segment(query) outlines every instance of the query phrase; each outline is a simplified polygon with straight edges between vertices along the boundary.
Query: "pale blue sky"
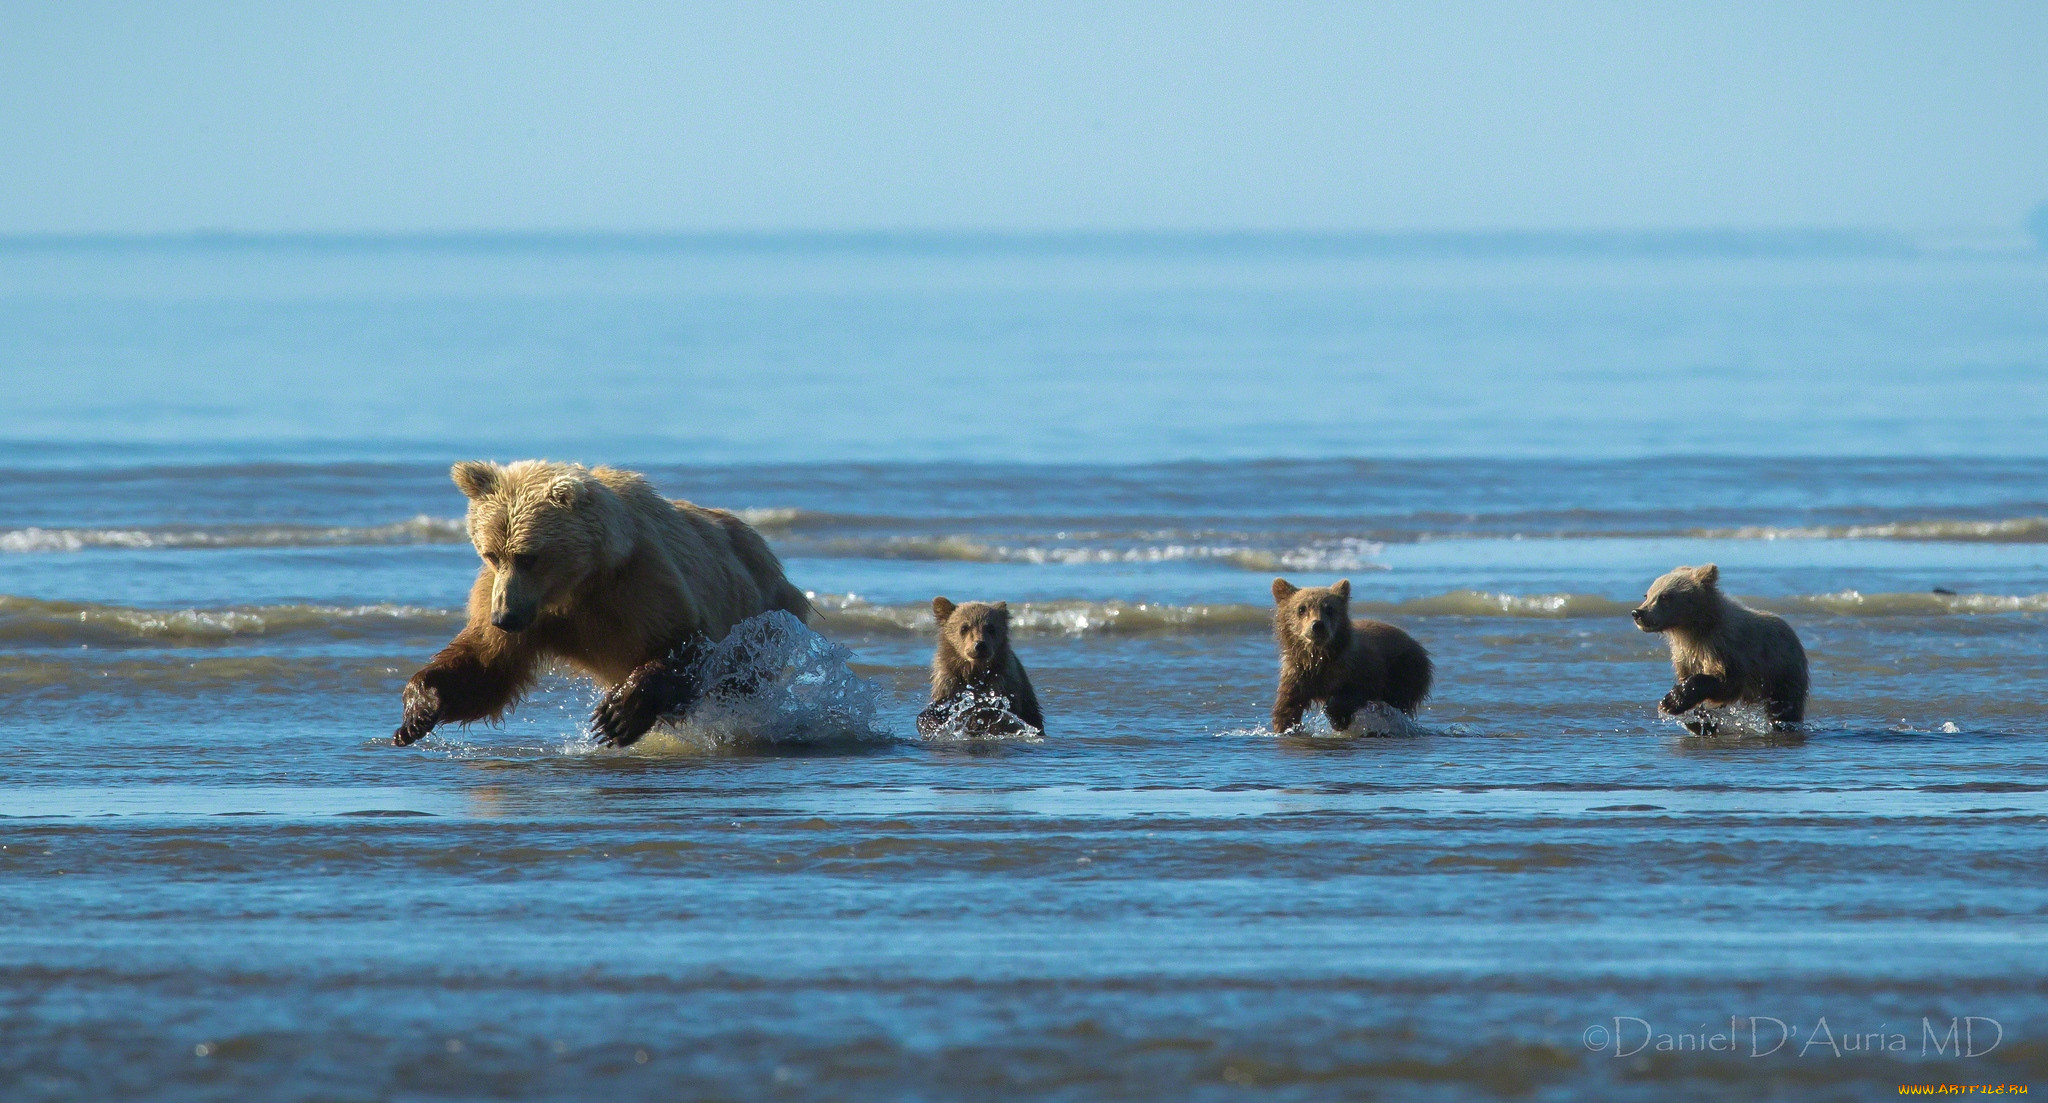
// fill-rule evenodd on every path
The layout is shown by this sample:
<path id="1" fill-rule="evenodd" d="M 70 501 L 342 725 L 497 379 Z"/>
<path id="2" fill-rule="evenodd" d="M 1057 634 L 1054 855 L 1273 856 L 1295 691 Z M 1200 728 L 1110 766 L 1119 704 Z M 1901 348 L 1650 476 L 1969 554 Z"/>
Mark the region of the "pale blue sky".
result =
<path id="1" fill-rule="evenodd" d="M 2048 3 L 1608 4 L 461 4 L 15 3 L 0 5 L 0 233 L 247 231 L 1280 228 L 1417 229 L 1861 226 L 1912 229 L 2015 227 L 2048 190 Z"/>

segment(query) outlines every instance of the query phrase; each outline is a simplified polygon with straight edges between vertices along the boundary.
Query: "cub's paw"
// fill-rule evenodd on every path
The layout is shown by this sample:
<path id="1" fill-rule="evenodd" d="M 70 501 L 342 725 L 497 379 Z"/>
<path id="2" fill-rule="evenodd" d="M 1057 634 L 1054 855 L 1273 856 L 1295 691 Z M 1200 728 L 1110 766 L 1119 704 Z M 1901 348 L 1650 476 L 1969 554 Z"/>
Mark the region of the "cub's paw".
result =
<path id="1" fill-rule="evenodd" d="M 438 724 L 441 712 L 440 693 L 430 684 L 416 676 L 403 690 L 404 715 L 392 738 L 395 746 L 408 746 L 430 734 Z"/>
<path id="2" fill-rule="evenodd" d="M 1663 697 L 1658 706 L 1660 714 L 1668 716 L 1678 716 L 1690 710 L 1694 703 L 1689 701 L 1680 689 L 1674 688 Z"/>

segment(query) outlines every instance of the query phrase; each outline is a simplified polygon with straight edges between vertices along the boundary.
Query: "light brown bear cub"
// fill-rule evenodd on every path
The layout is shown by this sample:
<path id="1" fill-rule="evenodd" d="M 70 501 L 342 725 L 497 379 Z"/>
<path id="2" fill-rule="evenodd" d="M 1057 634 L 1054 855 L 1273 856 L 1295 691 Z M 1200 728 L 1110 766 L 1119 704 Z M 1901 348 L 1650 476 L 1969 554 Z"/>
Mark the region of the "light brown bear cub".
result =
<path id="1" fill-rule="evenodd" d="M 990 709 L 973 708 L 959 716 L 956 700 L 966 693 L 1006 700 L 1009 713 L 1042 733 L 1045 724 L 1029 677 L 1013 650 L 1008 637 L 1009 613 L 1007 602 L 957 604 L 942 596 L 933 598 L 932 608 L 939 633 L 932 666 L 931 703 L 917 716 L 917 728 L 922 735 L 932 736 L 941 730 L 949 718 L 963 722 L 971 735 L 1009 734 L 995 729 Z"/>
<path id="2" fill-rule="evenodd" d="M 1679 567 L 1657 579 L 1631 617 L 1643 632 L 1666 633 L 1677 683 L 1661 701 L 1659 711 L 1679 717 L 1699 707 L 1721 707 L 1741 702 L 1762 703 L 1774 728 L 1802 722 L 1809 685 L 1808 661 L 1795 631 L 1780 617 L 1743 606 L 1718 591 L 1718 566 L 1710 564 L 1700 567 Z M 1702 714 L 1682 721 L 1694 734 L 1706 734 L 1715 728 L 1712 718 Z"/>
<path id="3" fill-rule="evenodd" d="M 701 646 L 722 640 L 737 623 L 769 610 L 784 610 L 804 619 L 812 609 L 758 533 L 732 513 L 662 498 L 640 474 L 528 459 L 508 465 L 470 461 L 454 465 L 450 476 L 468 499 L 467 531 L 483 562 L 469 595 L 467 626 L 407 683 L 403 717 L 393 742 L 411 745 L 441 724 L 497 719 L 514 706 L 549 662 L 559 660 L 590 676 L 607 689 L 591 720 L 594 732 L 605 744 L 631 745 L 662 716 L 679 713 L 698 697 L 689 672 Z"/>
<path id="4" fill-rule="evenodd" d="M 1275 631 L 1280 653 L 1279 687 L 1272 715 L 1272 731 L 1285 732 L 1298 727 L 1308 707 L 1321 702 L 1332 729 L 1347 729 L 1362 706 L 1378 702 L 1412 715 L 1431 689 L 1434 667 L 1425 649 L 1402 629 L 1381 622 L 1352 620 L 1349 613 L 1350 584 L 1347 578 L 1327 588 L 1301 588 L 1277 577 L 1271 586 L 1275 602 Z"/>

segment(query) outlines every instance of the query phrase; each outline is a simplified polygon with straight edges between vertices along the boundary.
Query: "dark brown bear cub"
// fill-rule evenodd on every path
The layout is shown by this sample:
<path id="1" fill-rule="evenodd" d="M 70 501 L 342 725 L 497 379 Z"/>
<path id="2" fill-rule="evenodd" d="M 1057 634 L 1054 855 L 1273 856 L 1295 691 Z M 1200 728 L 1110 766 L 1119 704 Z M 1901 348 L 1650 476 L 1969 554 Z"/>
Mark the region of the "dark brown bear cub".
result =
<path id="1" fill-rule="evenodd" d="M 1808 661 L 1795 631 L 1780 617 L 1744 607 L 1718 591 L 1718 566 L 1710 564 L 1700 567 L 1679 567 L 1656 580 L 1631 617 L 1642 631 L 1667 634 L 1676 683 L 1659 704 L 1662 714 L 1681 717 L 1699 707 L 1721 707 L 1741 702 L 1762 703 L 1774 729 L 1802 722 L 1809 683 Z M 1715 726 L 1711 716 L 1697 713 L 1681 721 L 1694 734 L 1708 734 Z"/>
<path id="2" fill-rule="evenodd" d="M 933 611 L 939 632 L 932 668 L 931 702 L 916 718 L 920 734 L 929 737 L 941 732 L 951 721 L 969 735 L 1015 734 L 1004 729 L 1004 713 L 995 705 L 1006 702 L 1008 714 L 1042 732 L 1044 725 L 1041 711 L 1025 669 L 1011 647 L 1008 636 L 1009 614 L 1007 602 L 957 604 L 942 596 L 933 598 Z"/>
<path id="3" fill-rule="evenodd" d="M 1348 578 L 1326 588 L 1301 588 L 1277 577 L 1271 586 L 1275 602 L 1275 631 L 1280 653 L 1280 678 L 1271 727 L 1277 733 L 1298 727 L 1307 708 L 1320 702 L 1333 729 L 1347 729 L 1363 705 L 1379 702 L 1412 716 L 1430 690 L 1434 671 L 1426 650 L 1407 633 L 1387 623 L 1351 620 L 1348 606 L 1351 590 Z"/>

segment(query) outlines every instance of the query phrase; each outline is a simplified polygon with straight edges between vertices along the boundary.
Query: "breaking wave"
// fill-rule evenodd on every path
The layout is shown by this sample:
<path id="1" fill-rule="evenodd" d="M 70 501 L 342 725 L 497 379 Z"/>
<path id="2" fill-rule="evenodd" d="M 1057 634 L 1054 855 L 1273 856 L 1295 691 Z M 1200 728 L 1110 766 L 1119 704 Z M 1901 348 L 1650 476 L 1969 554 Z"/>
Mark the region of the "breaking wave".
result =
<path id="1" fill-rule="evenodd" d="M 1163 604 L 1139 602 L 1075 600 L 1011 603 L 1011 630 L 1028 634 L 1073 636 L 1224 633 L 1268 630 L 1272 622 L 1269 604 Z M 1577 620 L 1626 617 L 1634 602 L 1594 595 L 1562 593 L 1524 595 L 1466 590 L 1394 602 L 1352 601 L 1353 615 L 1365 618 L 1447 617 Z M 1866 616 L 1942 616 L 2048 612 L 2048 593 L 2026 595 L 1843 592 L 1745 601 L 1757 608 L 1795 615 Z M 882 634 L 928 634 L 934 627 L 928 604 L 873 605 L 854 595 L 822 595 L 814 598 L 827 629 Z"/>
<path id="2" fill-rule="evenodd" d="M 467 543 L 465 524 L 462 518 L 440 518 L 423 515 L 403 521 L 373 526 L 318 526 L 284 525 L 105 529 L 32 527 L 0 531 L 0 553 L 63 553 L 105 548 L 148 549 L 327 547 Z"/>
<path id="3" fill-rule="evenodd" d="M 1706 539 L 1888 540 L 1918 542 L 2019 543 L 2048 543 L 2048 517 L 2027 517 L 2014 519 L 1973 521 L 1953 520 L 1903 521 L 1873 524 L 1821 526 L 1750 526 L 1688 530 L 1684 535 Z"/>
<path id="4" fill-rule="evenodd" d="M 1139 602 L 1071 600 L 1065 601 L 1010 603 L 1010 630 L 1034 634 L 1069 635 L 1168 634 L 1208 632 L 1265 631 L 1272 621 L 1269 605 L 1207 604 L 1176 605 Z M 929 604 L 874 605 L 851 595 L 824 595 L 813 599 L 827 628 L 845 631 L 924 635 L 933 630 L 934 622 Z"/>
<path id="5" fill-rule="evenodd" d="M 464 622 L 464 611 L 387 603 L 346 606 L 301 604 L 165 609 L 59 601 L 0 595 L 0 643 L 21 646 L 216 646 L 243 640 L 405 638 L 454 632 Z M 1265 632 L 1271 625 L 1271 606 L 1264 603 L 1169 604 L 1135 601 L 1078 599 L 1011 603 L 1011 629 L 1025 634 L 1074 636 L 1157 635 Z M 1633 602 L 1586 594 L 1518 594 L 1465 590 L 1395 602 L 1353 601 L 1355 615 L 1374 618 L 1447 617 L 1575 620 L 1625 617 Z M 1843 592 L 1747 600 L 1757 608 L 1790 615 L 1900 617 L 2048 613 L 2048 593 L 2025 595 Z M 829 632 L 922 635 L 934 629 L 929 604 L 872 604 L 855 595 L 813 595 L 822 628 Z"/>
<path id="6" fill-rule="evenodd" d="M 249 637 L 269 639 L 296 636 L 337 639 L 424 632 L 452 632 L 464 619 L 461 611 L 392 604 L 341 606 L 303 604 L 182 609 L 155 609 L 105 604 L 66 602 L 0 595 L 0 642 L 26 645 L 185 646 L 222 644 Z"/>
<path id="7" fill-rule="evenodd" d="M 1361 538 L 1340 538 L 1292 547 L 1262 548 L 1248 542 L 1195 542 L 1169 534 L 1153 542 L 1114 542 L 1088 537 L 1049 543 L 1003 543 L 962 536 L 901 536 L 881 538 L 844 538 L 797 544 L 783 549 L 785 555 L 821 558 L 854 558 L 918 561 L 946 561 L 1034 565 L 1147 564 L 1178 562 L 1209 562 L 1251 571 L 1358 571 L 1386 569 L 1374 560 L 1385 545 Z"/>
<path id="8" fill-rule="evenodd" d="M 1387 544 L 1479 539 L 1576 540 L 1643 539 L 1874 541 L 2025 544 L 2048 543 L 2048 516 L 1981 520 L 1928 519 L 1855 524 L 1700 526 L 1642 523 L 1641 519 L 1615 516 L 1610 524 L 1585 527 L 1593 517 L 1574 515 L 1572 523 L 1549 528 L 1526 517 L 1465 519 L 1463 525 L 1441 518 L 1388 525 L 1383 520 L 1327 531 L 1328 522 L 1270 532 L 1151 528 L 990 535 L 930 532 L 935 525 L 973 523 L 964 517 L 945 520 L 824 513 L 794 508 L 745 508 L 733 512 L 779 542 L 785 557 L 973 562 L 1033 565 L 1208 563 L 1251 571 L 1360 571 L 1385 569 L 1378 559 Z M 422 515 L 377 525 L 185 525 L 106 528 L 33 526 L 0 530 L 0 554 L 72 553 L 100 549 L 208 549 L 439 545 L 467 543 L 464 518 Z"/>
<path id="9" fill-rule="evenodd" d="M 96 549 L 216 549 L 464 544 L 469 542 L 463 517 L 436 517 L 423 514 L 401 521 L 369 526 L 259 525 L 181 526 L 106 528 L 29 527 L 0 530 L 0 553 L 28 554 L 77 552 Z M 832 523 L 836 518 L 799 509 L 773 508 L 733 510 L 751 525 L 769 532 L 789 531 L 812 523 Z"/>

